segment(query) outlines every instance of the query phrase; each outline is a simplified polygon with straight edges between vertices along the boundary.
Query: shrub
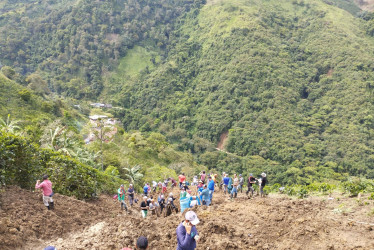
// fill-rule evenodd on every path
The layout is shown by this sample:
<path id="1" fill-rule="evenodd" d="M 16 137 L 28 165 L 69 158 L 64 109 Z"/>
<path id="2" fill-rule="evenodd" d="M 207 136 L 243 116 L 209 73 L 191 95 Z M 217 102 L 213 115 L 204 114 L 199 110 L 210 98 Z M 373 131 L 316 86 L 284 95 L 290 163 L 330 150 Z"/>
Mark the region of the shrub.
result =
<path id="1" fill-rule="evenodd" d="M 0 180 L 2 184 L 10 185 L 18 185 L 24 188 L 33 188 L 37 179 L 40 179 L 43 174 L 48 174 L 54 185 L 54 190 L 59 193 L 66 195 L 72 195 L 79 199 L 86 199 L 91 198 L 100 192 L 113 193 L 117 189 L 120 184 L 125 184 L 125 181 L 117 177 L 108 175 L 96 169 L 81 163 L 75 159 L 57 152 L 46 149 L 40 149 L 38 145 L 34 144 L 22 137 L 8 133 L 0 132 Z"/>
<path id="2" fill-rule="evenodd" d="M 367 184 L 365 181 L 361 181 L 361 179 L 355 179 L 351 178 L 351 179 L 347 181 L 342 183 L 341 185 L 344 190 L 344 191 L 349 192 L 350 195 L 353 196 L 357 196 L 360 192 L 364 192 L 367 186 Z"/>

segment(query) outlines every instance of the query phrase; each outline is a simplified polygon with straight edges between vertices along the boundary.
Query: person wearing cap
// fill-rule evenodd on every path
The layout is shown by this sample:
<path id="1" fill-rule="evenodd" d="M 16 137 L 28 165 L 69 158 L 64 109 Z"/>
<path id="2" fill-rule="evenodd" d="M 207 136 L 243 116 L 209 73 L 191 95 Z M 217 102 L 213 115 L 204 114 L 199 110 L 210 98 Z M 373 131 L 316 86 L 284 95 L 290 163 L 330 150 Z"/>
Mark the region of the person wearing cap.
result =
<path id="1" fill-rule="evenodd" d="M 128 193 L 129 203 L 131 207 L 133 205 L 134 197 L 134 189 L 132 184 L 130 184 L 128 189 Z"/>
<path id="2" fill-rule="evenodd" d="M 239 179 L 238 192 L 240 189 L 241 194 L 243 189 L 244 183 L 244 177 L 243 179 L 242 174 L 239 175 Z"/>
<path id="3" fill-rule="evenodd" d="M 44 182 L 40 183 L 40 180 L 37 180 L 35 187 L 37 189 L 42 189 L 43 193 L 43 202 L 49 211 L 50 210 L 54 209 L 54 202 L 52 197 L 54 194 L 52 188 L 52 182 L 48 180 L 48 175 L 44 175 L 43 177 L 43 181 Z"/>
<path id="4" fill-rule="evenodd" d="M 211 176 L 209 176 L 208 181 L 208 187 L 210 195 L 210 202 L 212 202 L 213 193 L 214 193 L 215 182 L 213 181 Z"/>
<path id="5" fill-rule="evenodd" d="M 195 212 L 191 211 L 188 211 L 185 215 L 185 219 L 184 221 L 180 223 L 176 230 L 177 238 L 177 250 L 192 250 L 196 249 L 196 243 L 199 239 L 198 230 L 197 232 L 196 226 L 199 222 L 199 220 Z"/>
<path id="6" fill-rule="evenodd" d="M 251 172 L 250 174 L 247 181 L 248 186 L 248 190 L 246 191 L 246 195 L 250 194 L 248 193 L 251 192 L 251 196 L 249 197 L 253 197 L 254 192 L 253 185 L 254 183 L 255 185 L 256 180 L 253 176 L 253 175 Z"/>
<path id="7" fill-rule="evenodd" d="M 126 194 L 123 183 L 118 190 L 118 200 L 121 204 L 121 209 L 125 209 L 127 212 L 127 207 L 125 201 L 125 196 Z"/>
<path id="8" fill-rule="evenodd" d="M 264 173 L 261 174 L 261 178 L 260 191 L 261 197 L 265 197 L 264 191 L 263 190 L 267 182 L 266 174 Z"/>
<path id="9" fill-rule="evenodd" d="M 147 196 L 144 196 L 140 206 L 141 208 L 142 217 L 145 218 L 146 218 L 148 211 L 149 206 L 148 205 L 147 198 L 148 200 Z"/>

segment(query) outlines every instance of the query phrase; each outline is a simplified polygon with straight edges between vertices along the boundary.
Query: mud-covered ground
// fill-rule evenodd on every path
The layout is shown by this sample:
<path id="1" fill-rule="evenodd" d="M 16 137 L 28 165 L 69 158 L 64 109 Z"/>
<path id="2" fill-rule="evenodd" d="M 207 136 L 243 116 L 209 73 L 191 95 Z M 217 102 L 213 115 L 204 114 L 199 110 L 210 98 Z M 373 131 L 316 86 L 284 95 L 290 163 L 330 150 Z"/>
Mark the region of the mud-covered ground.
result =
<path id="1" fill-rule="evenodd" d="M 374 207 L 374 203 L 364 198 L 360 201 L 354 198 L 341 197 L 330 200 L 326 197 L 313 197 L 302 200 L 292 199 L 286 196 L 276 195 L 271 195 L 265 198 L 248 199 L 243 192 L 234 200 L 229 200 L 222 193 L 216 192 L 213 199 L 214 204 L 208 208 L 202 207 L 195 209 L 201 222 L 197 226 L 200 237 L 197 249 L 374 249 L 374 217 L 370 213 Z M 120 249 L 124 247 L 134 247 L 136 239 L 142 235 L 147 236 L 150 243 L 150 249 L 176 249 L 176 228 L 183 218 L 181 214 L 173 214 L 167 218 L 152 216 L 142 219 L 137 205 L 131 209 L 129 214 L 120 210 L 120 205 L 109 196 L 101 196 L 99 200 L 88 203 L 64 196 L 55 194 L 55 211 L 47 211 L 42 202 L 40 193 L 27 191 L 16 187 L 4 189 L 0 194 L 0 249 L 42 249 L 49 244 L 61 249 Z"/>

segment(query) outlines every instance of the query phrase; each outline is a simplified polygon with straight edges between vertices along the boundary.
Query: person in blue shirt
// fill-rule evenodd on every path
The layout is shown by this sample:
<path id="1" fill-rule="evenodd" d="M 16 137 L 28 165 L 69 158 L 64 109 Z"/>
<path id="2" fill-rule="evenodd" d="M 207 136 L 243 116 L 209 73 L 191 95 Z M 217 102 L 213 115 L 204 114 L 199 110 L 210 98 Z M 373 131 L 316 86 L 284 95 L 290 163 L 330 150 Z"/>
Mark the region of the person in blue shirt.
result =
<path id="1" fill-rule="evenodd" d="M 210 198 L 210 194 L 206 184 L 205 184 L 203 189 L 200 193 L 203 204 L 204 205 L 209 206 L 211 201 Z"/>
<path id="2" fill-rule="evenodd" d="M 209 190 L 210 196 L 210 200 L 212 203 L 212 199 L 214 191 L 215 183 L 211 176 L 209 176 L 208 188 Z"/>
<path id="3" fill-rule="evenodd" d="M 144 189 L 143 187 L 144 193 L 144 195 L 147 196 L 148 194 L 148 188 L 149 190 L 148 184 L 145 184 Z"/>
<path id="4" fill-rule="evenodd" d="M 228 187 L 230 179 L 227 175 L 226 173 L 225 176 L 223 179 L 224 193 L 225 195 L 226 193 L 227 191 L 228 193 Z"/>

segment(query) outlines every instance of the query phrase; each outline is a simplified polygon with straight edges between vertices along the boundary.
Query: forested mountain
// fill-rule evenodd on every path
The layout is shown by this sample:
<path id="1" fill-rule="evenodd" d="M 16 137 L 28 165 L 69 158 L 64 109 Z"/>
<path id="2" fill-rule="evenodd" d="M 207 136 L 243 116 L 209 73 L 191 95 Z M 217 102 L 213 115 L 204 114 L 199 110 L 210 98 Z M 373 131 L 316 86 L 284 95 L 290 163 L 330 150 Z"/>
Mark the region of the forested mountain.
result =
<path id="1" fill-rule="evenodd" d="M 0 64 L 13 67 L 18 73 L 47 81 L 49 90 L 67 97 L 89 100 L 105 100 L 123 108 L 113 110 L 114 115 L 120 118 L 126 131 L 140 130 L 144 133 L 161 132 L 177 149 L 193 153 L 197 161 L 210 169 L 259 172 L 264 170 L 271 174 L 274 182 L 307 183 L 323 179 L 339 179 L 349 174 L 374 178 L 374 14 L 361 11 L 351 0 L 237 0 L 180 1 L 174 0 L 118 0 L 104 1 L 72 0 L 40 1 L 10 0 L 0 2 Z M 228 135 L 223 151 L 216 151 L 217 143 Z"/>
<path id="2" fill-rule="evenodd" d="M 140 42 L 147 42 L 157 47 L 162 48 L 166 46 L 169 34 L 172 30 L 173 20 L 192 6 L 199 4 L 192 1 L 186 1 L 164 0 L 160 1 L 146 0 L 117 0 L 105 1 L 77 0 L 33 0 L 29 1 L 21 0 L 0 1 L 0 63 L 14 67 L 21 73 L 26 74 L 41 70 L 48 81 L 52 90 L 74 98 L 95 98 L 102 90 L 102 75 L 116 65 L 119 59 L 125 55 L 128 49 Z"/>
<path id="3" fill-rule="evenodd" d="M 369 31 L 367 23 L 343 10 L 321 1 L 244 1 L 210 1 L 201 10 L 188 13 L 172 35 L 172 45 L 166 62 L 150 73 L 142 76 L 138 82 L 124 85 L 118 97 L 121 105 L 127 109 L 121 113 L 126 129 L 159 130 L 183 150 L 189 150 L 200 155 L 200 161 L 208 166 L 223 169 L 228 165 L 239 172 L 256 164 L 247 159 L 248 155 L 275 161 L 266 165 L 279 164 L 267 169 L 278 173 L 278 177 L 299 182 L 310 182 L 310 176 L 317 175 L 334 178 L 326 169 L 374 178 L 374 133 L 373 94 L 374 68 L 374 40 Z M 236 154 L 225 157 L 212 149 L 224 132 L 229 132 L 226 150 Z"/>

